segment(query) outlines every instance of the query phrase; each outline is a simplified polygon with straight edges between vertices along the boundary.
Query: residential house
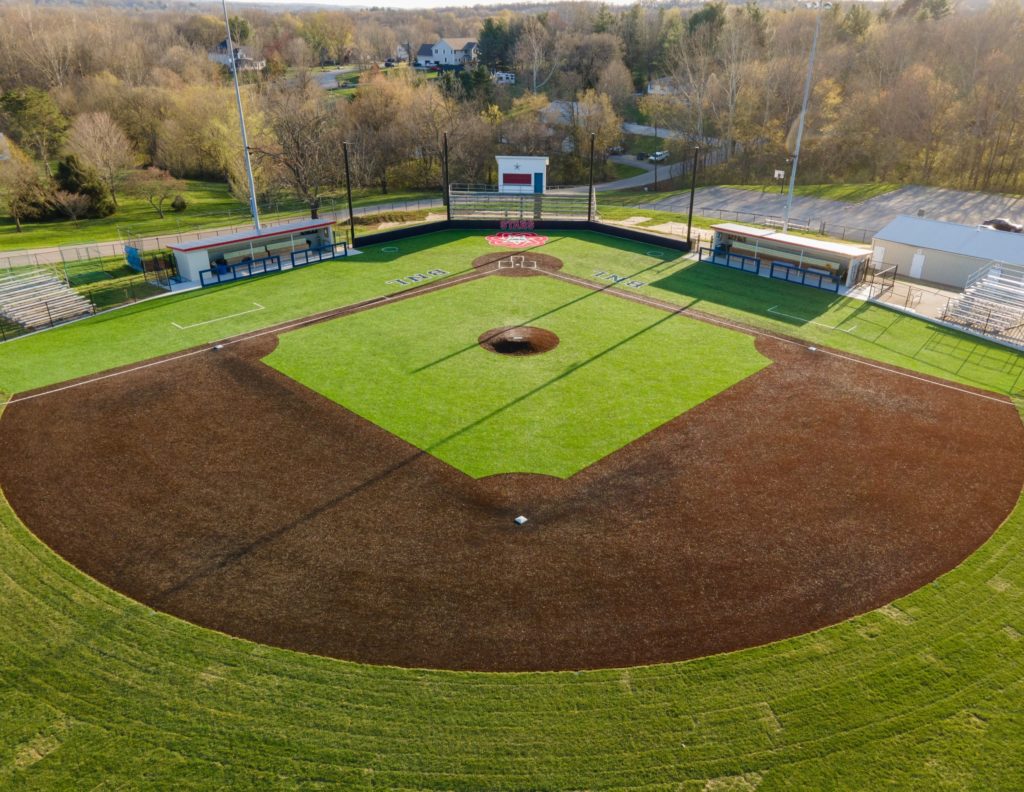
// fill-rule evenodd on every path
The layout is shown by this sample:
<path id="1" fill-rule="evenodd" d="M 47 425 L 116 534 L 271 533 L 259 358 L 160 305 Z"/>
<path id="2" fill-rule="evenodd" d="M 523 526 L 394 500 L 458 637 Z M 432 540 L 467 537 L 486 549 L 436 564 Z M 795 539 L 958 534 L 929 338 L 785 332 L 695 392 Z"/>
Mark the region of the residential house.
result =
<path id="1" fill-rule="evenodd" d="M 236 70 L 240 72 L 245 71 L 260 71 L 267 65 L 265 59 L 256 59 L 250 49 L 243 46 L 234 46 L 234 58 Z M 226 38 L 218 44 L 213 51 L 208 53 L 209 60 L 230 67 L 232 59 L 229 53 L 229 46 Z"/>
<path id="2" fill-rule="evenodd" d="M 423 44 L 417 53 L 416 65 L 421 68 L 429 68 L 434 66 L 451 67 L 466 66 L 475 63 L 478 57 L 478 44 L 474 39 L 464 38 L 441 38 L 436 44 Z"/>

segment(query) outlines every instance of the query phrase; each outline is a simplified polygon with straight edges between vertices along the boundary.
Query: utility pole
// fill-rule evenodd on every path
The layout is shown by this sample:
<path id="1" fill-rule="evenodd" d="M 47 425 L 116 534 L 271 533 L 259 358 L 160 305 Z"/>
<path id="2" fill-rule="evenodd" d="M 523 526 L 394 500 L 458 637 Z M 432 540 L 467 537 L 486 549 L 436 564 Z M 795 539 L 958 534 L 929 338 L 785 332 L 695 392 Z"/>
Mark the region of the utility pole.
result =
<path id="1" fill-rule="evenodd" d="M 822 0 L 817 1 L 816 21 L 805 82 L 802 105 L 799 120 L 795 149 L 792 160 L 788 193 L 786 201 L 782 231 L 788 231 L 796 178 L 806 114 L 811 86 L 816 49 L 820 29 Z"/>
<path id="2" fill-rule="evenodd" d="M 258 210 L 254 180 L 251 164 L 247 134 L 240 92 L 235 51 L 231 35 L 230 23 L 226 4 L 226 0 L 222 0 L 222 5 L 226 29 L 226 40 L 238 111 L 243 148 L 244 162 L 249 186 L 250 210 L 256 232 L 260 232 L 261 227 Z"/>

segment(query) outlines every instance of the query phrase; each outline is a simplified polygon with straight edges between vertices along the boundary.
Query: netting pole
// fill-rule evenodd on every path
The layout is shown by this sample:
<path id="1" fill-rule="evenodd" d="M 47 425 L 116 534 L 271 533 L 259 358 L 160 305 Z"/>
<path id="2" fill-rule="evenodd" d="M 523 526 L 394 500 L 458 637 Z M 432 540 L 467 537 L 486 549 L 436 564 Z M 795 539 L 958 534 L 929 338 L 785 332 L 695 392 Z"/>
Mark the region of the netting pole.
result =
<path id="1" fill-rule="evenodd" d="M 588 211 L 587 216 L 589 222 L 594 222 L 593 211 L 596 200 L 594 184 L 594 154 L 596 134 L 592 132 L 590 136 L 589 169 Z"/>

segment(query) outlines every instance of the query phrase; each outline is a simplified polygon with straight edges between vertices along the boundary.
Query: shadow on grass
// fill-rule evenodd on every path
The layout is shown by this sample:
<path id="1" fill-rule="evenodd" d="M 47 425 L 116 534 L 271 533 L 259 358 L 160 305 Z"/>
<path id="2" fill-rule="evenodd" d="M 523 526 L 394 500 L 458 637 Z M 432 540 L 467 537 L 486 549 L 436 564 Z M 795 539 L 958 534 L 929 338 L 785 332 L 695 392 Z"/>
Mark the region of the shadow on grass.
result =
<path id="1" fill-rule="evenodd" d="M 583 301 L 594 297 L 618 286 L 618 283 L 608 283 L 602 284 L 594 283 L 591 288 L 585 288 L 584 293 L 566 302 L 528 318 L 521 323 L 524 326 L 529 325 L 559 312 Z M 479 344 L 473 343 L 465 346 L 415 369 L 411 373 L 416 374 L 452 359 L 471 350 L 478 348 Z M 695 300 L 669 315 L 675 315 L 693 306 L 696 302 Z M 638 270 L 636 274 L 641 274 L 659 266 L 664 262 Z"/>
<path id="2" fill-rule="evenodd" d="M 536 395 L 547 388 L 581 370 L 683 313 L 687 307 L 681 307 L 619 340 L 584 361 L 569 366 L 562 372 L 431 444 L 424 449 L 418 449 L 384 470 L 377 472 L 346 490 L 333 496 L 294 520 L 279 526 L 232 550 L 220 558 L 212 561 L 204 567 L 189 573 L 182 579 L 157 592 L 151 601 L 155 608 L 167 605 L 167 599 L 205 578 L 239 562 L 252 552 L 268 545 L 274 541 L 376 484 L 383 482 L 425 455 L 435 456 L 434 451 Z"/>
<path id="3" fill-rule="evenodd" d="M 721 306 L 750 316 L 802 329 L 820 328 L 840 332 L 858 341 L 921 363 L 934 371 L 957 377 L 976 386 L 1010 394 L 1019 393 L 1024 385 L 1024 356 L 1003 346 L 891 310 L 882 305 L 841 297 L 832 293 L 762 277 L 705 263 L 694 263 L 652 283 L 652 287 L 714 306 Z M 834 343 L 837 348 L 858 353 L 837 334 Z M 841 318 L 821 317 L 840 306 L 845 309 Z M 967 369 L 991 373 L 980 376 Z M 871 355 L 868 350 L 860 349 L 859 353 Z M 709 313 L 722 313 L 710 307 Z"/>

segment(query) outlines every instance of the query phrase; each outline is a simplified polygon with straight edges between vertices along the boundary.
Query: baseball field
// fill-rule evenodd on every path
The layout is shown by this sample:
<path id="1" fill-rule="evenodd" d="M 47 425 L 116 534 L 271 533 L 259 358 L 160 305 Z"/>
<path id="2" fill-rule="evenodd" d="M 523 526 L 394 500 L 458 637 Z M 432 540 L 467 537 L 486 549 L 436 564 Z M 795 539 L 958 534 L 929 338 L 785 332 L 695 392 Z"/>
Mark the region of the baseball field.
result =
<path id="1" fill-rule="evenodd" d="M 1024 547 L 1023 355 L 874 306 L 693 261 L 667 249 L 594 234 L 550 232 L 541 247 L 501 251 L 481 233 L 444 232 L 364 249 L 360 255 L 274 276 L 152 301 L 0 345 L 0 489 L 0 608 L 6 627 L 0 634 L 0 785 L 29 788 L 726 789 L 825 788 L 1011 789 L 1021 787 Z"/>

